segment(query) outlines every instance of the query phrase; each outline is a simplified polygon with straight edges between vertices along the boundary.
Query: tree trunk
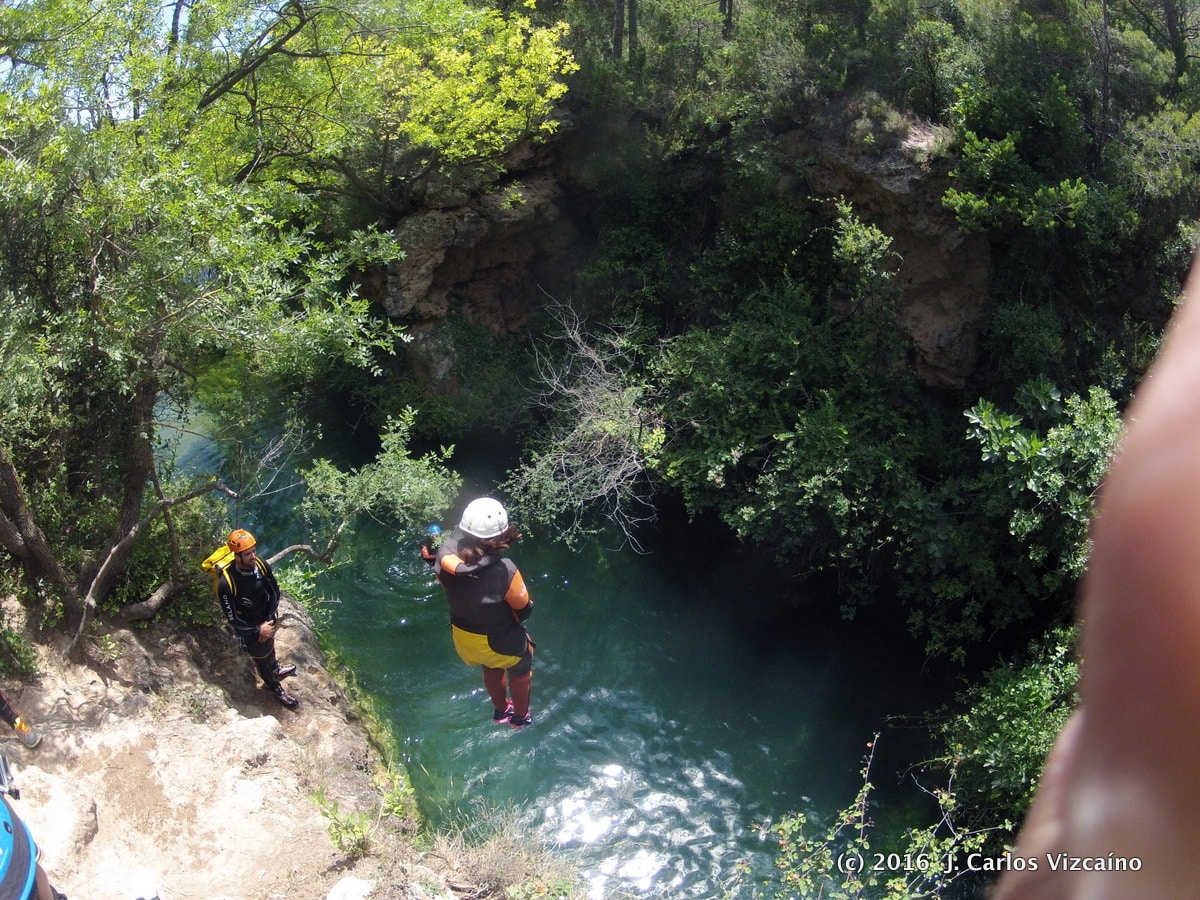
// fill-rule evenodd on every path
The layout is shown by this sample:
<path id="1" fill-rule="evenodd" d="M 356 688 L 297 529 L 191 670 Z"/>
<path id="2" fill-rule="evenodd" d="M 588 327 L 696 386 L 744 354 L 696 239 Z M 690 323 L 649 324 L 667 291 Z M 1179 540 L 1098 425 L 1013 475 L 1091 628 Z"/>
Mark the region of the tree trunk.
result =
<path id="1" fill-rule="evenodd" d="M 61 599 L 70 613 L 79 613 L 79 596 L 74 585 L 61 565 L 37 523 L 19 475 L 5 445 L 0 442 L 0 545 L 20 561 L 27 578 L 32 583 L 42 580 L 46 581 Z"/>
<path id="2" fill-rule="evenodd" d="M 1175 78 L 1177 85 L 1188 70 L 1188 53 L 1186 25 L 1179 0 L 1163 0 L 1164 21 L 1170 47 L 1175 63 Z"/>
<path id="3" fill-rule="evenodd" d="M 623 59 L 624 49 L 625 7 L 625 0 L 615 0 L 614 7 L 613 34 L 613 59 L 618 60 Z"/>

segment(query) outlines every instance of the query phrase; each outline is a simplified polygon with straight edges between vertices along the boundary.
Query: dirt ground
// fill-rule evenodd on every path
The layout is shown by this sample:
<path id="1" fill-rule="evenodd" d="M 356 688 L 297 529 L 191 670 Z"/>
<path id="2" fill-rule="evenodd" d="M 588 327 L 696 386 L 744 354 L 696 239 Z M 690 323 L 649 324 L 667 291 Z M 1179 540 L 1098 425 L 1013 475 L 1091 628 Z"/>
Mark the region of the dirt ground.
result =
<path id="1" fill-rule="evenodd" d="M 32 751 L 0 723 L 0 750 L 8 759 L 21 797 L 10 802 L 31 828 L 52 884 L 72 900 L 285 900 L 384 898 L 482 898 L 490 895 L 439 853 L 418 851 L 398 819 L 380 814 L 379 758 L 340 687 L 329 678 L 305 611 L 285 599 L 278 646 L 280 658 L 299 667 L 286 686 L 302 701 L 297 711 L 288 710 L 255 684 L 249 661 L 221 628 L 185 634 L 163 625 L 112 631 L 88 644 L 92 667 L 63 664 L 60 644 L 40 645 L 43 675 L 33 683 L 4 682 L 4 692 L 45 737 Z M 354 862 L 334 846 L 313 794 L 321 786 L 343 813 L 362 810 L 372 815 L 372 853 Z M 22 611 L 10 600 L 3 611 L 10 626 Z"/>

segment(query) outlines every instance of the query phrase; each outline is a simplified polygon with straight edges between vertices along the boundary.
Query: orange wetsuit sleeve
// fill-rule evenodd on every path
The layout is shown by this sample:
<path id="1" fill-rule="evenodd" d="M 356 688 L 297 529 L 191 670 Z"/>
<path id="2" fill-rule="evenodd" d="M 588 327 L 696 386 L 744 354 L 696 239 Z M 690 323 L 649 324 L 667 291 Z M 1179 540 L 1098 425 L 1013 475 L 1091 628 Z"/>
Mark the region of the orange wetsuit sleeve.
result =
<path id="1" fill-rule="evenodd" d="M 463 565 L 463 560 L 457 554 L 449 553 L 442 557 L 440 564 L 441 569 L 449 574 L 456 574 L 459 566 Z"/>
<path id="2" fill-rule="evenodd" d="M 521 574 L 518 569 L 514 574 L 504 598 L 508 605 L 515 610 L 519 610 L 523 609 L 529 605 L 531 601 L 525 584 Z"/>

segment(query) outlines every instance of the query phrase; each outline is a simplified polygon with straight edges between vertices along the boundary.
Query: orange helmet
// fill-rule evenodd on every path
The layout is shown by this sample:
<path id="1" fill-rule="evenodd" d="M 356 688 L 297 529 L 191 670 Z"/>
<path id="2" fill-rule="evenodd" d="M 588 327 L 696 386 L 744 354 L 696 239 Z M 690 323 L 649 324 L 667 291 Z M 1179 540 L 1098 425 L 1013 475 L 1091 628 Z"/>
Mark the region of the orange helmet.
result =
<path id="1" fill-rule="evenodd" d="M 253 535 L 249 531 L 242 529 L 237 529 L 230 533 L 227 542 L 228 546 L 235 554 L 243 552 L 256 546 L 256 541 Z"/>

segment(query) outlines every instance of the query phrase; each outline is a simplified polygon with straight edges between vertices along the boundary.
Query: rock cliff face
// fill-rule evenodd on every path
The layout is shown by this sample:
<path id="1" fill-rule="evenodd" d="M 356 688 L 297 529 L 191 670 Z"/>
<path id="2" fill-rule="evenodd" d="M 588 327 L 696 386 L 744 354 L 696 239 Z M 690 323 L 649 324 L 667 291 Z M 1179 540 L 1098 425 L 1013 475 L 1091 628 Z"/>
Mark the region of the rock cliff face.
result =
<path id="1" fill-rule="evenodd" d="M 406 256 L 389 269 L 382 292 L 387 313 L 408 323 L 416 340 L 408 346 L 418 370 L 435 381 L 448 366 L 451 349 L 435 337 L 440 323 L 451 309 L 498 332 L 520 333 L 543 293 L 569 295 L 573 273 L 585 255 L 586 229 L 577 229 L 565 210 L 587 209 L 586 190 L 569 176 L 570 163 L 559 157 L 579 147 L 567 141 L 538 148 L 522 148 L 506 161 L 506 180 L 472 192 L 443 185 L 426 191 L 423 208 L 399 223 L 394 232 Z M 898 271 L 900 323 L 915 343 L 914 368 L 925 383 L 939 387 L 960 387 L 975 365 L 977 339 L 984 320 L 990 266 L 989 247 L 984 237 L 962 233 L 940 200 L 948 183 L 944 167 L 931 162 L 935 133 L 912 122 L 869 143 L 855 129 L 862 126 L 843 115 L 803 125 L 779 136 L 777 157 L 786 176 L 780 187 L 802 202 L 843 197 L 851 202 L 859 216 L 891 237 L 900 261 Z"/>
<path id="2" fill-rule="evenodd" d="M 944 164 L 929 163 L 937 136 L 931 129 L 914 124 L 906 125 L 901 135 L 884 135 L 885 150 L 856 151 L 853 135 L 838 130 L 835 123 L 822 123 L 822 127 L 790 132 L 782 140 L 784 158 L 810 160 L 801 173 L 816 197 L 848 199 L 860 217 L 892 238 L 892 250 L 900 257 L 896 275 L 900 292 L 898 307 L 899 323 L 914 343 L 916 372 L 923 382 L 934 387 L 960 388 L 975 366 L 978 337 L 985 318 L 990 272 L 990 249 L 985 236 L 964 233 L 940 200 L 949 183 Z"/>
<path id="3" fill-rule="evenodd" d="M 553 147 L 521 146 L 504 161 L 506 175 L 487 184 L 467 187 L 445 183 L 433 183 L 424 191 L 422 207 L 398 223 L 394 236 L 406 256 L 389 267 L 383 289 L 383 304 L 389 316 L 413 323 L 416 329 L 445 317 L 453 305 L 470 319 L 502 332 L 517 333 L 525 327 L 540 278 L 560 269 L 578 248 L 579 235 L 562 211 L 564 188 L 557 175 Z"/>

